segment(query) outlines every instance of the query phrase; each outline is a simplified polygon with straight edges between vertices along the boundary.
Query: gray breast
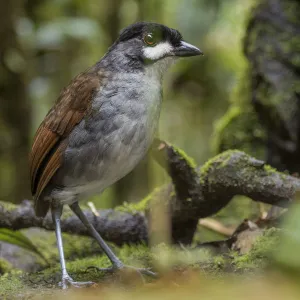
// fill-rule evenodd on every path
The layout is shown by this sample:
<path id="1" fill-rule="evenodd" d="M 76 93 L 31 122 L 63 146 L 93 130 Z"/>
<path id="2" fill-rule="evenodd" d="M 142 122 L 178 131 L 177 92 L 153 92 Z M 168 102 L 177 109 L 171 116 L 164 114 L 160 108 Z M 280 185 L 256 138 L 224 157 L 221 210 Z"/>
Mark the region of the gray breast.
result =
<path id="1" fill-rule="evenodd" d="M 161 81 L 155 78 L 150 78 L 142 74 L 126 74 L 115 77 L 95 96 L 91 112 L 76 127 L 70 135 L 63 165 L 54 178 L 54 182 L 59 186 L 64 186 L 63 190 L 55 191 L 52 196 L 64 202 L 68 202 L 75 195 L 79 198 L 83 198 L 91 194 L 100 192 L 130 172 L 143 157 L 151 144 L 157 127 L 161 103 Z"/>

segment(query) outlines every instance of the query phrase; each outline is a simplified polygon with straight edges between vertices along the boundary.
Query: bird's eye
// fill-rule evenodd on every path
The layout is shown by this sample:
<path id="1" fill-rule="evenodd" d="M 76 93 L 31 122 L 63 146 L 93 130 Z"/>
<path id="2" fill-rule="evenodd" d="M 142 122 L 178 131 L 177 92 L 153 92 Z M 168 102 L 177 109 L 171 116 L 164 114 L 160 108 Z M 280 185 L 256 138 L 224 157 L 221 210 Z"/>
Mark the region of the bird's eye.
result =
<path id="1" fill-rule="evenodd" d="M 149 33 L 145 35 L 144 38 L 144 42 L 149 46 L 153 46 L 157 43 L 156 39 L 153 34 Z"/>

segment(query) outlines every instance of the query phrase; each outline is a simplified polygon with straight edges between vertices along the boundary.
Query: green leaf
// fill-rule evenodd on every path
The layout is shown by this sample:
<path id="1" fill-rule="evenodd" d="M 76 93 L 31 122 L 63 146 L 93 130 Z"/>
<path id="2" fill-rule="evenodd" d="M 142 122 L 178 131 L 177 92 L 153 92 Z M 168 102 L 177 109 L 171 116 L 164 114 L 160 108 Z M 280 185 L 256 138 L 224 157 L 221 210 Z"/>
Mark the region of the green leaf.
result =
<path id="1" fill-rule="evenodd" d="M 6 242 L 15 245 L 34 253 L 39 256 L 48 264 L 48 262 L 44 256 L 31 241 L 31 240 L 24 235 L 24 234 L 19 231 L 15 231 L 8 229 L 4 228 L 0 228 L 0 241 Z"/>

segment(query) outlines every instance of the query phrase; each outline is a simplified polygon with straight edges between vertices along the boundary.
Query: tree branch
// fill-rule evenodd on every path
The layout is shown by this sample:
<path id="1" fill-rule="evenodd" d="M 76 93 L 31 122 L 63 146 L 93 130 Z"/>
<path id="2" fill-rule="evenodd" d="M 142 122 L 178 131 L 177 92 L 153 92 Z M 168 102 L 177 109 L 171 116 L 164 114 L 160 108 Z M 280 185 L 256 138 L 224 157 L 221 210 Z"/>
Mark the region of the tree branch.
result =
<path id="1" fill-rule="evenodd" d="M 300 188 L 300 179 L 278 172 L 268 166 L 262 161 L 255 159 L 240 151 L 227 151 L 211 159 L 197 171 L 192 161 L 180 150 L 162 141 L 156 140 L 154 144 L 153 153 L 155 158 L 168 172 L 172 180 L 172 184 L 166 185 L 154 192 L 142 203 L 135 205 L 129 205 L 113 210 L 98 210 L 99 217 L 89 210 L 85 210 L 86 215 L 99 233 L 107 240 L 116 244 L 148 242 L 147 228 L 148 223 L 144 212 L 149 209 L 149 201 L 164 201 L 170 208 L 172 227 L 172 235 L 174 243 L 191 243 L 199 218 L 204 218 L 214 214 L 227 205 L 230 200 L 236 195 L 244 195 L 258 201 L 282 207 L 287 207 L 293 198 L 295 191 Z M 49 230 L 53 230 L 52 220 L 48 215 L 44 220 L 36 217 L 32 206 L 29 201 L 25 201 L 19 206 L 13 206 L 9 204 L 10 208 L 0 204 L 0 227 L 10 228 L 15 230 L 32 227 L 39 227 Z M 78 219 L 68 213 L 62 220 L 62 231 L 76 234 L 87 235 L 86 231 Z"/>
<path id="2" fill-rule="evenodd" d="M 91 223 L 102 236 L 105 239 L 118 245 L 121 245 L 125 243 L 132 243 L 147 242 L 147 222 L 145 217 L 140 213 L 128 213 L 111 209 L 102 210 L 98 210 L 99 217 L 95 216 L 91 210 L 87 209 L 85 213 Z M 6 205 L 0 205 L 0 228 L 9 228 L 14 230 L 18 230 L 33 227 L 39 227 L 48 230 L 54 230 L 54 226 L 50 214 L 47 215 L 45 219 L 36 217 L 32 203 L 27 200 L 25 200 L 18 206 L 9 205 L 10 209 L 5 208 Z M 71 209 L 69 212 L 63 216 L 61 224 L 63 232 L 84 235 L 89 235 L 85 228 L 77 217 L 71 214 Z"/>

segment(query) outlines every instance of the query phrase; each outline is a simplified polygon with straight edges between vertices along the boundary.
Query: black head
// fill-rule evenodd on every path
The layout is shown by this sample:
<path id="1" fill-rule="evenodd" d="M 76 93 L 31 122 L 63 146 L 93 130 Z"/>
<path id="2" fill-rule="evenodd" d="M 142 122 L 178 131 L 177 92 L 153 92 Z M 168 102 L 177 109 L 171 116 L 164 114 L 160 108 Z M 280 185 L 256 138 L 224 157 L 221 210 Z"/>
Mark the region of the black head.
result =
<path id="1" fill-rule="evenodd" d="M 168 57 L 184 57 L 204 54 L 198 48 L 184 41 L 179 31 L 157 23 L 141 22 L 133 24 L 122 30 L 118 39 L 110 49 L 109 54 L 117 56 L 123 55 L 128 58 L 134 60 L 147 64 L 156 62 Z"/>
<path id="2" fill-rule="evenodd" d="M 122 30 L 119 37 L 118 42 L 124 42 L 134 38 L 137 38 L 144 41 L 147 46 L 153 46 L 158 43 L 166 41 L 170 42 L 171 44 L 175 46 L 179 45 L 182 40 L 182 36 L 179 31 L 168 27 L 161 24 L 153 23 L 141 22 L 133 24 Z"/>

